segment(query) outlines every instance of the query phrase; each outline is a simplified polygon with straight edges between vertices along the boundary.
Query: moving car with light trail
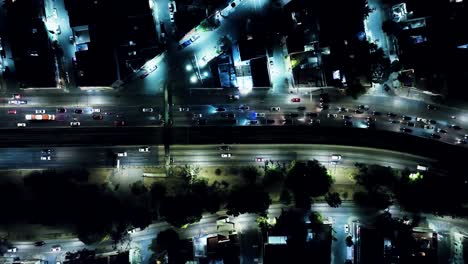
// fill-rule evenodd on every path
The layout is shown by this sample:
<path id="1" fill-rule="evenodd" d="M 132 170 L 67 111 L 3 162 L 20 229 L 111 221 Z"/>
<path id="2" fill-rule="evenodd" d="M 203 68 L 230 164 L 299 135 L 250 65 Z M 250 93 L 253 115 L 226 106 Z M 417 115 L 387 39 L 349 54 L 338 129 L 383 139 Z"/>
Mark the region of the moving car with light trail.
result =
<path id="1" fill-rule="evenodd" d="M 50 121 L 55 120 L 55 115 L 47 114 L 27 114 L 26 116 L 25 114 L 25 119 L 29 121 Z"/>

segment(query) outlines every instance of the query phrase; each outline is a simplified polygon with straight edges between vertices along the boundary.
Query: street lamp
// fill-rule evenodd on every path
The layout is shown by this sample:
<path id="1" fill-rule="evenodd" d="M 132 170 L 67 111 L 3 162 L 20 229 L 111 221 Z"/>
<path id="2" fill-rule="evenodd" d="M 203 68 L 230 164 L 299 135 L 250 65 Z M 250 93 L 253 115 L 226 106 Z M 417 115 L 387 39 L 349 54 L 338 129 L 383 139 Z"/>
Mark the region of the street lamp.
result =
<path id="1" fill-rule="evenodd" d="M 188 64 L 187 64 L 185 68 L 187 71 L 192 71 L 193 69 L 192 65 Z"/>
<path id="2" fill-rule="evenodd" d="M 192 83 L 196 83 L 197 79 L 198 78 L 194 75 L 193 74 L 190 78 L 190 82 Z"/>

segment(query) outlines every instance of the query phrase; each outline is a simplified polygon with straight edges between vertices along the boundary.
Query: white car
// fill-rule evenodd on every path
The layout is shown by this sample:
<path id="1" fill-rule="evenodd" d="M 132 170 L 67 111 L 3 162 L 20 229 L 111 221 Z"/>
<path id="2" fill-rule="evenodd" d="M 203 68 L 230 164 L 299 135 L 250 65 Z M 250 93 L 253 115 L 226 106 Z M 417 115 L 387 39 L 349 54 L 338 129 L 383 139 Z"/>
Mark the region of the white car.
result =
<path id="1" fill-rule="evenodd" d="M 41 160 L 44 161 L 50 161 L 51 160 L 51 156 L 49 155 L 43 155 L 42 157 L 41 155 Z"/>
<path id="2" fill-rule="evenodd" d="M 349 225 L 347 224 L 344 225 L 345 233 L 348 234 L 349 232 Z"/>
<path id="3" fill-rule="evenodd" d="M 80 122 L 76 121 L 72 121 L 71 123 L 70 121 L 70 126 L 75 127 L 80 126 Z"/>
<path id="4" fill-rule="evenodd" d="M 223 158 L 230 158 L 231 157 L 231 153 L 222 153 L 221 156 Z"/>
<path id="5" fill-rule="evenodd" d="M 23 100 L 10 100 L 9 99 L 8 104 L 14 104 L 18 105 L 23 104 L 27 104 L 27 101 Z"/>
<path id="6" fill-rule="evenodd" d="M 273 111 L 280 111 L 280 107 L 271 107 L 270 110 Z"/>
<path id="7" fill-rule="evenodd" d="M 117 155 L 119 157 L 127 157 L 127 152 L 118 152 Z"/>
<path id="8" fill-rule="evenodd" d="M 57 245 L 58 246 L 53 246 L 51 250 L 53 252 L 57 252 L 61 251 L 61 247 Z"/>
<path id="9" fill-rule="evenodd" d="M 190 111 L 190 108 L 188 107 L 179 107 L 179 111 L 181 112 L 188 111 L 186 112 Z"/>
<path id="10" fill-rule="evenodd" d="M 94 109 L 93 107 L 92 112 L 95 113 L 100 113 L 101 111 L 101 109 Z"/>
<path id="11" fill-rule="evenodd" d="M 35 110 L 35 113 L 38 114 L 45 114 L 46 112 L 46 111 L 42 109 L 43 110 Z"/>
<path id="12" fill-rule="evenodd" d="M 139 150 L 139 152 L 149 152 L 149 147 L 140 147 Z"/>
<path id="13" fill-rule="evenodd" d="M 169 14 L 170 18 L 170 22 L 174 22 L 175 21 L 174 18 L 174 13 L 170 12 Z"/>
<path id="14" fill-rule="evenodd" d="M 17 127 L 26 127 L 26 123 L 17 123 Z"/>
<path id="15" fill-rule="evenodd" d="M 334 161 L 340 161 L 342 158 L 342 156 L 337 154 L 334 154 L 331 156 L 331 160 Z"/>
<path id="16" fill-rule="evenodd" d="M 7 251 L 7 252 L 12 253 L 18 252 L 17 251 L 17 247 L 10 247 L 12 248 L 8 248 Z"/>
<path id="17" fill-rule="evenodd" d="M 153 108 L 144 108 L 143 107 L 142 112 L 153 112 Z"/>

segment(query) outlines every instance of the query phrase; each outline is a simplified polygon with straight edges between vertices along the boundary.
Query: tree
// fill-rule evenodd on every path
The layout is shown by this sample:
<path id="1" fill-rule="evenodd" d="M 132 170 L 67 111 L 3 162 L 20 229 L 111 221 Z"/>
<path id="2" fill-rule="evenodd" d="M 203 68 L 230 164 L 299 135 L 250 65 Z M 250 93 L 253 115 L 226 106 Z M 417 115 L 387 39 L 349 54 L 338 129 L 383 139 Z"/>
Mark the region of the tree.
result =
<path id="1" fill-rule="evenodd" d="M 250 166 L 242 168 L 241 173 L 241 174 L 248 184 L 255 184 L 260 175 L 260 173 L 258 169 L 256 167 L 252 166 Z"/>
<path id="2" fill-rule="evenodd" d="M 307 236 L 307 230 L 306 225 L 304 221 L 304 216 L 302 212 L 295 210 L 283 210 L 280 215 L 277 219 L 277 221 L 273 229 L 273 232 L 287 236 L 288 238 L 287 242 L 289 246 L 293 247 L 297 247 L 299 248 L 304 246 Z"/>
<path id="3" fill-rule="evenodd" d="M 317 197 L 323 195 L 327 193 L 333 181 L 332 177 L 328 173 L 325 167 L 316 160 L 304 162 L 294 162 L 290 168 L 287 173 L 287 177 L 285 183 L 286 187 L 290 189 L 293 193 L 298 194 L 302 193 L 308 196 Z"/>
<path id="4" fill-rule="evenodd" d="M 159 211 L 160 207 L 160 206 L 166 195 L 166 187 L 163 185 L 158 183 L 154 183 L 151 187 L 150 192 L 150 202 L 153 213 L 153 215 L 154 219 L 158 219 L 160 215 Z"/>
<path id="5" fill-rule="evenodd" d="M 354 164 L 358 169 L 358 173 L 354 174 L 354 178 L 358 184 L 364 186 L 366 190 L 371 191 L 384 187 L 389 189 L 393 189 L 396 182 L 396 174 L 394 170 L 390 167 L 386 167 L 374 164 L 370 165 L 358 164 Z"/>
<path id="6" fill-rule="evenodd" d="M 192 195 L 197 196 L 201 203 L 202 208 L 206 211 L 211 213 L 215 213 L 220 210 L 221 202 L 221 196 L 219 191 L 216 187 L 212 185 L 208 185 L 207 181 L 199 179 L 194 182 L 191 186 L 190 191 Z"/>
<path id="7" fill-rule="evenodd" d="M 136 182 L 131 185 L 131 191 L 133 194 L 138 196 L 139 195 L 145 194 L 148 190 L 145 186 L 142 180 Z"/>
<path id="8" fill-rule="evenodd" d="M 267 168 L 265 171 L 265 175 L 262 182 L 264 186 L 270 186 L 283 180 L 284 176 L 284 175 L 283 171 L 279 168 L 271 169 Z"/>
<path id="9" fill-rule="evenodd" d="M 152 242 L 148 249 L 152 250 L 155 253 L 152 258 L 157 259 L 162 259 L 166 252 L 168 257 L 169 263 L 178 263 L 179 256 L 178 252 L 179 252 L 181 246 L 181 242 L 178 233 L 173 229 L 166 229 L 166 230 L 159 232 L 156 238 L 152 240 Z M 150 262 L 155 264 L 156 262 Z"/>
<path id="10" fill-rule="evenodd" d="M 271 200 L 268 193 L 264 191 L 262 187 L 255 185 L 245 185 L 232 190 L 230 194 L 228 195 L 226 208 L 227 210 L 227 214 L 237 216 L 244 213 L 253 213 L 264 214 L 271 204 Z"/>
<path id="11" fill-rule="evenodd" d="M 202 218 L 203 208 L 200 199 L 196 195 L 188 194 L 182 194 L 184 195 L 172 196 L 166 197 L 161 207 L 161 213 L 165 218 L 166 221 L 172 225 L 179 228 L 186 224 L 197 222 Z"/>
<path id="12" fill-rule="evenodd" d="M 346 90 L 346 94 L 350 96 L 354 99 L 356 99 L 365 94 L 367 90 L 362 84 L 359 80 L 352 80 L 349 84 L 347 89 Z"/>
<path id="13" fill-rule="evenodd" d="M 334 207 L 335 208 L 340 206 L 342 202 L 341 198 L 340 197 L 339 193 L 335 192 L 330 193 L 330 192 L 326 194 L 325 199 L 327 203 L 328 203 L 330 207 Z"/>
<path id="14" fill-rule="evenodd" d="M 284 204 L 285 205 L 289 205 L 291 202 L 292 198 L 291 194 L 288 189 L 284 188 L 283 189 L 280 195 L 280 202 Z"/>

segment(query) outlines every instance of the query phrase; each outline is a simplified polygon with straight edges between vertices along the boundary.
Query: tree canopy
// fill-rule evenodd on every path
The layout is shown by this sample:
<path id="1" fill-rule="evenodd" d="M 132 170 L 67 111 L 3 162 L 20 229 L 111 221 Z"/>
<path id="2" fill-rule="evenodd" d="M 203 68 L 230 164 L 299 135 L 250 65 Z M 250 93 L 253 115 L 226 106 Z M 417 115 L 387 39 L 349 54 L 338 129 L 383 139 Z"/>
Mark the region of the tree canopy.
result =
<path id="1" fill-rule="evenodd" d="M 262 187 L 257 185 L 245 185 L 237 188 L 231 191 L 227 198 L 227 203 L 226 207 L 228 215 L 232 215 L 237 216 L 240 214 L 249 213 L 253 213 L 264 214 L 267 210 L 271 203 L 271 199 L 266 191 L 264 191 Z"/>
<path id="2" fill-rule="evenodd" d="M 332 177 L 328 173 L 325 167 L 316 160 L 313 160 L 305 162 L 293 162 L 290 169 L 288 170 L 286 179 L 285 184 L 293 193 L 298 194 L 304 194 L 308 196 L 315 197 L 321 196 L 327 193 L 333 182 Z"/>

